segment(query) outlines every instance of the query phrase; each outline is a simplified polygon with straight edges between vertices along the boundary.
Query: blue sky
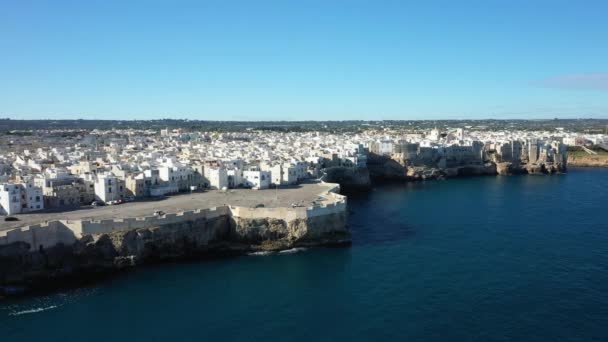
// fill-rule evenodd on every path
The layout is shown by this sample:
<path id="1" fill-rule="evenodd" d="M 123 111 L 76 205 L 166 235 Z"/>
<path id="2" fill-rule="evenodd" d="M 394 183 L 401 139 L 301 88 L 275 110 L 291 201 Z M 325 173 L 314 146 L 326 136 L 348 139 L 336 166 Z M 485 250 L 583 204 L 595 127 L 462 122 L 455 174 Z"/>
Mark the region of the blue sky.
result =
<path id="1" fill-rule="evenodd" d="M 608 1 L 513 0 L 443 1 L 282 0 L 154 1 L 60 1 L 0 0 L 0 117 L 21 118 L 99 118 L 116 119 L 183 118 L 211 120 L 287 120 L 408 119 L 608 117 Z"/>

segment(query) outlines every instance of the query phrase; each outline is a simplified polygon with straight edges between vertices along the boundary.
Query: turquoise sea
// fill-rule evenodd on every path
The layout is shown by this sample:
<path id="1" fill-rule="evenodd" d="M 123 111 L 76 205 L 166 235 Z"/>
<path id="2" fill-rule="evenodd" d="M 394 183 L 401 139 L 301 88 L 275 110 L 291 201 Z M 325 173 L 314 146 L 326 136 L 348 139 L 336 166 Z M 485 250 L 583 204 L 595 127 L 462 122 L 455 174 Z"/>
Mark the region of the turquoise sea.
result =
<path id="1" fill-rule="evenodd" d="M 608 341 L 608 169 L 573 169 L 567 175 L 545 176 L 505 176 L 458 179 L 378 186 L 368 193 L 349 197 L 350 223 L 353 233 L 353 247 L 311 249 L 292 254 L 253 256 L 142 268 L 89 287 L 40 297 L 0 302 L 0 341 L 396 341 Z"/>

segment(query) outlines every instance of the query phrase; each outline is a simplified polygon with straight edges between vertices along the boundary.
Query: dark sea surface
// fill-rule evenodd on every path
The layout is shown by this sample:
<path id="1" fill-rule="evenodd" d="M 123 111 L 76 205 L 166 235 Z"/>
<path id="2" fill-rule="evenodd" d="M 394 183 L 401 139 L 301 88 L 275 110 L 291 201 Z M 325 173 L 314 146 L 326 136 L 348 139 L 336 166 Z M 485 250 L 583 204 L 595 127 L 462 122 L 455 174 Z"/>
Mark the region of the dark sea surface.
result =
<path id="1" fill-rule="evenodd" d="M 362 341 L 608 341 L 608 169 L 573 169 L 567 175 L 543 176 L 482 177 L 378 186 L 370 193 L 349 197 L 350 223 L 353 233 L 352 248 L 311 249 L 292 254 L 253 256 L 142 268 L 90 287 L 41 297 L 0 302 L 0 341 Z"/>

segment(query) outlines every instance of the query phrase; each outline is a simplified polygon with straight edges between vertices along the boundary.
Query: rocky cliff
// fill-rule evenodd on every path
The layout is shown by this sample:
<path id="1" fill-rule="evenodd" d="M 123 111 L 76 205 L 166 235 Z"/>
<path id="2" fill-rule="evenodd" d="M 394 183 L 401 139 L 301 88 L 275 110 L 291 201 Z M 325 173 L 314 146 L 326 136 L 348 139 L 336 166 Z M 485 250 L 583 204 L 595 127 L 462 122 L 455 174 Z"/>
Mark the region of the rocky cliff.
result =
<path id="1" fill-rule="evenodd" d="M 408 167 L 406 175 L 411 180 L 417 180 L 434 179 L 458 177 L 480 176 L 487 175 L 497 175 L 496 165 L 492 163 L 481 165 L 468 165 L 441 169 L 434 167 Z"/>
<path id="2" fill-rule="evenodd" d="M 550 174 L 561 173 L 566 172 L 566 165 L 561 163 L 548 163 L 526 164 L 517 164 L 509 162 L 496 163 L 497 174 L 502 175 L 527 174 Z"/>
<path id="3" fill-rule="evenodd" d="M 382 155 L 370 154 L 368 157 L 368 161 L 367 166 L 369 170 L 370 177 L 375 180 L 405 180 L 408 178 L 407 173 L 407 169 L 403 165 L 387 156 Z"/>
<path id="4" fill-rule="evenodd" d="M 350 242 L 350 233 L 346 224 L 347 211 L 340 206 L 332 209 L 322 208 L 322 214 L 292 219 L 266 218 L 246 218 L 228 215 L 224 215 L 208 219 L 204 218 L 139 229 L 116 231 L 100 234 L 86 234 L 70 245 L 62 244 L 31 251 L 28 243 L 18 242 L 0 246 L 0 295 L 18 286 L 30 290 L 42 289 L 72 281 L 77 278 L 113 273 L 119 270 L 137 265 L 179 259 L 185 259 L 209 256 L 238 254 L 256 251 L 277 250 L 303 246 L 347 244 Z"/>
<path id="5" fill-rule="evenodd" d="M 377 180 L 421 180 L 460 177 L 490 175 L 539 174 L 546 174 L 561 173 L 566 171 L 566 164 L 558 163 L 518 164 L 507 162 L 487 162 L 483 164 L 473 164 L 441 168 L 437 166 L 421 165 L 406 165 L 405 161 L 396 161 L 387 156 L 374 155 L 370 155 L 368 162 L 368 166 L 371 178 Z"/>
<path id="6" fill-rule="evenodd" d="M 370 173 L 368 169 L 366 168 L 338 167 L 330 167 L 325 169 L 325 173 L 324 180 L 327 182 L 340 184 L 341 189 L 346 190 L 365 190 L 370 188 L 371 184 Z"/>
<path id="7" fill-rule="evenodd" d="M 576 167 L 608 167 L 608 154 L 588 155 L 580 155 L 568 154 L 568 165 Z"/>

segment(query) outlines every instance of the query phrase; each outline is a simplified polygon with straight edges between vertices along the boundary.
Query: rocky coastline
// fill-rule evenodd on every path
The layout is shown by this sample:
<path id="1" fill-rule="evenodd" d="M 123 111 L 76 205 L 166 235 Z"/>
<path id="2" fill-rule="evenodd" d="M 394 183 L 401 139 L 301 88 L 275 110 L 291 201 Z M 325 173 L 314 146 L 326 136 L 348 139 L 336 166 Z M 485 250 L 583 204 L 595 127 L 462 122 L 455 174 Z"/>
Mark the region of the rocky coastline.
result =
<path id="1" fill-rule="evenodd" d="M 193 260 L 315 246 L 342 246 L 350 244 L 350 231 L 347 225 L 347 213 L 345 197 L 336 195 L 344 198 L 343 208 L 318 215 L 293 217 L 288 213 L 296 208 L 281 208 L 286 211 L 278 216 L 271 214 L 251 215 L 256 209 L 248 209 L 248 214 L 229 214 L 181 220 L 168 224 L 150 225 L 140 228 L 85 234 L 74 239 L 73 243 L 57 243 L 53 246 L 36 248 L 27 242 L 21 241 L 0 245 L 0 297 L 18 295 L 64 287 L 86 280 L 111 275 L 138 266 L 180 260 Z M 566 166 L 560 163 L 522 164 L 488 162 L 480 165 L 466 165 L 442 168 L 423 166 L 406 166 L 386 156 L 372 156 L 366 168 L 334 167 L 325 170 L 324 181 L 340 184 L 340 189 L 346 192 L 357 191 L 368 191 L 375 182 L 392 181 L 414 181 L 460 177 L 527 174 L 550 174 L 566 172 Z M 259 213 L 265 209 L 257 209 Z"/>
<path id="2" fill-rule="evenodd" d="M 596 155 L 578 156 L 574 156 L 568 155 L 568 165 L 574 167 L 593 167 L 608 168 L 608 155 Z"/>
<path id="3" fill-rule="evenodd" d="M 350 231 L 347 224 L 346 198 L 333 192 L 327 195 L 333 197 L 334 202 L 319 207 L 253 208 L 223 207 L 208 211 L 170 215 L 166 218 L 138 219 L 132 222 L 142 222 L 141 227 L 130 229 L 127 220 L 81 223 L 72 230 L 82 229 L 83 233 L 69 240 L 48 240 L 47 245 L 36 248 L 32 241 L 41 241 L 41 238 L 29 240 L 22 238 L 10 243 L 0 244 L 0 297 L 28 294 L 66 287 L 84 281 L 115 274 L 134 267 L 171 261 L 204 259 L 222 256 L 232 256 L 258 252 L 279 251 L 302 247 L 323 246 L 350 246 Z M 49 227 L 31 228 L 34 235 L 50 231 L 59 233 L 59 229 Z M 73 222 L 58 222 L 56 226 L 73 224 Z M 26 236 L 27 231 L 22 231 L 21 235 Z M 87 225 L 92 226 L 87 234 Z"/>
<path id="4" fill-rule="evenodd" d="M 368 190 L 375 182 L 392 181 L 414 181 L 463 177 L 509 175 L 528 174 L 533 175 L 567 173 L 567 166 L 563 163 L 551 163 L 551 162 L 532 164 L 505 162 L 496 162 L 490 161 L 480 164 L 461 165 L 441 168 L 436 166 L 414 165 L 408 165 L 386 156 L 370 155 L 366 168 L 357 169 L 350 167 L 333 167 L 328 169 L 327 176 L 332 182 L 339 183 L 344 189 L 359 190 Z"/>

